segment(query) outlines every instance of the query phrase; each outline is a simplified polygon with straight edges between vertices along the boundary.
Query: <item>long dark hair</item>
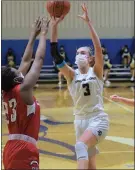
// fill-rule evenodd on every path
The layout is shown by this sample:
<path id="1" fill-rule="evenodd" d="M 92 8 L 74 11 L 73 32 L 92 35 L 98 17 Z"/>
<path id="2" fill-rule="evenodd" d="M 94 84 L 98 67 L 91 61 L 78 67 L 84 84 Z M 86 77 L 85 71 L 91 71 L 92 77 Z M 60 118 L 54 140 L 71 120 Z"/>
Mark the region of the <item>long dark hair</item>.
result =
<path id="1" fill-rule="evenodd" d="M 15 85 L 14 79 L 16 76 L 15 72 L 12 71 L 10 67 L 4 66 L 1 68 L 1 87 L 3 91 L 7 92 L 11 90 Z"/>

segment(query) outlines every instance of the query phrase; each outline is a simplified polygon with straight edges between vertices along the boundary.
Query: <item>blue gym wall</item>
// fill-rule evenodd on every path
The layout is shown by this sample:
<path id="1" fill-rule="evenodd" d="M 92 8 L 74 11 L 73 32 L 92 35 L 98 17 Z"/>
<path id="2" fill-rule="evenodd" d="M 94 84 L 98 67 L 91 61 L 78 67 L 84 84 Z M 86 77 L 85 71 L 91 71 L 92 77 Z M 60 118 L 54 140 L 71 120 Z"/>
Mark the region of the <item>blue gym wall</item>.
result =
<path id="1" fill-rule="evenodd" d="M 135 52 L 135 43 L 133 39 L 101 39 L 101 43 L 105 45 L 108 51 L 110 59 L 113 64 L 120 64 L 121 62 L 121 56 L 120 58 L 119 52 L 122 46 L 126 44 L 130 47 L 130 49 L 131 53 Z M 5 56 L 8 49 L 8 48 L 12 48 L 13 49 L 16 56 L 16 59 L 17 65 L 19 64 L 25 48 L 27 44 L 28 40 L 2 40 L 2 65 L 6 64 Z M 87 39 L 63 39 L 59 40 L 59 45 L 64 45 L 69 59 L 72 62 L 70 63 L 74 63 L 76 49 L 82 46 L 91 46 L 92 44 L 91 40 Z M 52 65 L 52 58 L 50 54 L 50 49 L 49 40 L 47 40 L 46 55 L 44 62 L 44 65 Z M 36 51 L 38 43 L 38 40 L 36 40 L 34 48 L 34 52 Z"/>

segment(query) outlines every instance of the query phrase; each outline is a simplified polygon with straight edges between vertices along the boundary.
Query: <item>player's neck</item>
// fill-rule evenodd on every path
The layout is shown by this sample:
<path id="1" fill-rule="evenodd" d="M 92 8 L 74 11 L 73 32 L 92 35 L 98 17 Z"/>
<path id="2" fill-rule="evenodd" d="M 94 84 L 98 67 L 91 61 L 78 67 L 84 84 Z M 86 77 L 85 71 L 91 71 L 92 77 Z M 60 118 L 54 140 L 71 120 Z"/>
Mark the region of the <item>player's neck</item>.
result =
<path id="1" fill-rule="evenodd" d="M 81 67 L 83 68 L 79 68 L 81 74 L 87 74 L 89 69 L 89 67 Z"/>

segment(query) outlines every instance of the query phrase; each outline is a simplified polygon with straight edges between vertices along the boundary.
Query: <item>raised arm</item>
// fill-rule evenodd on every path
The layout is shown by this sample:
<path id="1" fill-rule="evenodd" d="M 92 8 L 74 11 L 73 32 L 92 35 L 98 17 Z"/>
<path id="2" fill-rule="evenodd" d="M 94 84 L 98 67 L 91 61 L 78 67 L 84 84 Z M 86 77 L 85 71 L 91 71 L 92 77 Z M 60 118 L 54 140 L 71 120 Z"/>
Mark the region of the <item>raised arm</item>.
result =
<path id="1" fill-rule="evenodd" d="M 58 29 L 58 23 L 64 18 L 62 15 L 62 17 L 58 19 L 54 18 L 56 19 L 52 18 L 51 21 L 51 44 L 50 42 L 51 48 L 51 54 L 55 63 L 56 63 L 57 67 L 60 71 L 61 72 L 62 72 L 67 81 L 67 82 L 69 85 L 72 80 L 73 80 L 75 72 L 71 67 L 67 65 L 65 61 L 64 61 L 62 56 L 59 54 L 58 49 L 58 43 L 57 39 Z"/>
<path id="2" fill-rule="evenodd" d="M 39 44 L 36 52 L 35 59 L 31 68 L 27 75 L 25 76 L 23 84 L 21 86 L 21 91 L 22 97 L 27 104 L 32 104 L 33 102 L 32 94 L 33 88 L 35 85 L 39 77 L 40 73 L 43 63 L 45 57 L 46 45 L 46 35 L 48 31 L 48 27 L 49 23 L 48 19 L 44 19 L 44 17 L 41 22 L 41 31 L 40 35 Z"/>
<path id="3" fill-rule="evenodd" d="M 94 43 L 95 55 L 95 60 L 94 71 L 97 76 L 101 79 L 103 79 L 103 58 L 101 45 L 100 40 L 93 26 L 91 21 L 90 20 L 88 16 L 88 10 L 85 4 L 85 2 L 82 6 L 82 9 L 84 13 L 83 15 L 79 15 L 77 16 L 81 18 L 85 21 L 86 21 L 87 24 L 89 28 L 90 32 L 90 36 L 92 39 L 93 45 Z"/>
<path id="4" fill-rule="evenodd" d="M 32 29 L 28 43 L 23 56 L 21 63 L 18 70 L 25 76 L 26 75 L 28 70 L 30 66 L 32 56 L 33 52 L 33 50 L 34 42 L 37 36 L 40 32 L 40 30 L 41 26 L 40 28 L 41 22 L 40 17 L 38 17 L 35 21 L 33 25 L 32 24 Z"/>
<path id="5" fill-rule="evenodd" d="M 135 100 L 134 99 L 130 99 L 118 96 L 119 95 L 114 95 L 110 96 L 111 100 L 115 101 L 116 102 L 121 102 L 130 106 L 134 106 L 135 104 Z"/>

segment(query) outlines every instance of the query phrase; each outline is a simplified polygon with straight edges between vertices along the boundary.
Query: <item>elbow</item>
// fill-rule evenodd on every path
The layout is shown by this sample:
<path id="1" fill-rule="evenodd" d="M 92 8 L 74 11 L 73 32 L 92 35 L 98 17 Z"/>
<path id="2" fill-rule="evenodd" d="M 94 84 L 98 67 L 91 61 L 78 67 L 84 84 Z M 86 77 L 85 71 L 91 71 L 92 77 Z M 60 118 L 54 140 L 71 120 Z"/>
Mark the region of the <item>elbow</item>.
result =
<path id="1" fill-rule="evenodd" d="M 38 50 L 35 57 L 36 60 L 44 60 L 45 54 L 45 50 L 43 49 L 39 50 Z"/>
<path id="2" fill-rule="evenodd" d="M 102 48 L 100 46 L 96 46 L 98 47 L 95 47 L 95 52 L 96 56 L 98 56 L 99 58 L 99 55 L 101 59 L 102 58 L 103 60 Z"/>
<path id="3" fill-rule="evenodd" d="M 98 45 L 95 45 L 95 50 L 100 53 L 102 53 L 102 48 L 100 44 L 96 44 Z"/>
<path id="4" fill-rule="evenodd" d="M 31 84 L 27 82 L 28 83 L 24 82 L 21 86 L 21 91 L 29 91 L 27 90 L 31 89 Z"/>
<path id="5" fill-rule="evenodd" d="M 41 53 L 42 54 L 38 54 L 35 58 L 35 62 L 32 64 L 35 66 L 30 69 L 34 72 L 36 70 L 33 70 L 33 68 L 36 69 L 34 68 L 39 69 L 41 67 L 42 67 L 44 61 L 45 55 Z"/>

